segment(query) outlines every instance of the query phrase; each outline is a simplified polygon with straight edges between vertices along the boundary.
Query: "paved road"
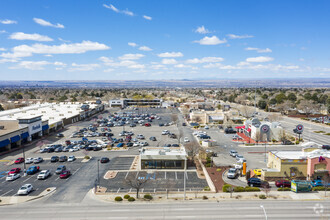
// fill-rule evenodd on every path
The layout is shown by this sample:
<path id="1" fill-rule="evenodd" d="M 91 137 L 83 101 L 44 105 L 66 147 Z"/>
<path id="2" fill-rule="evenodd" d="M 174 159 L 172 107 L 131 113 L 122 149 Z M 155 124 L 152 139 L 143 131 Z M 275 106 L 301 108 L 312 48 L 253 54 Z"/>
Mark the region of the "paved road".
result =
<path id="1" fill-rule="evenodd" d="M 32 202 L 20 205 L 0 207 L 1 218 L 6 220 L 13 219 L 34 219 L 71 219 L 69 220 L 81 219 L 178 219 L 266 219 L 263 210 L 260 205 L 264 206 L 268 219 L 309 219 L 328 219 L 330 215 L 329 209 L 330 205 L 330 201 L 257 201 L 245 201 L 191 202 L 153 203 L 145 203 L 139 204 L 135 203 L 127 204 L 104 203 L 89 198 L 79 205 L 53 204 L 50 205 L 39 202 Z"/>

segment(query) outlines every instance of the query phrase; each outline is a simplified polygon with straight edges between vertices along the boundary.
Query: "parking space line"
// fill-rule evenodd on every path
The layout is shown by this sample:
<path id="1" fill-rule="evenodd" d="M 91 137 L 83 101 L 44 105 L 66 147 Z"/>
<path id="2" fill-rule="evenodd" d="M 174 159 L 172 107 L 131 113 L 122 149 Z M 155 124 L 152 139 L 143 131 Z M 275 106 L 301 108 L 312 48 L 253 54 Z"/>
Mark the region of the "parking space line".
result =
<path id="1" fill-rule="evenodd" d="M 128 171 L 125 176 L 125 178 L 126 180 L 129 173 Z"/>
<path id="2" fill-rule="evenodd" d="M 119 193 L 120 189 L 121 188 L 118 188 L 117 193 Z"/>
<path id="3" fill-rule="evenodd" d="M 138 177 L 139 171 L 138 171 L 136 175 L 136 179 Z"/>
<path id="4" fill-rule="evenodd" d="M 80 170 L 81 167 L 80 167 L 71 175 L 73 175 L 79 170 Z"/>
<path id="5" fill-rule="evenodd" d="M 1 197 L 4 196 L 14 190 L 12 189 L 7 192 L 1 195 L 0 194 Z"/>
<path id="6" fill-rule="evenodd" d="M 25 182 L 31 179 L 33 176 L 32 176 L 28 178 L 23 181 L 24 182 Z"/>
<path id="7" fill-rule="evenodd" d="M 175 176 L 177 180 L 177 172 L 175 170 Z"/>
<path id="8" fill-rule="evenodd" d="M 7 181 L 5 180 L 2 182 L 0 183 L 5 183 Z"/>
<path id="9" fill-rule="evenodd" d="M 188 173 L 186 172 L 184 172 L 185 175 L 187 180 L 188 180 Z"/>
<path id="10" fill-rule="evenodd" d="M 143 194 L 144 189 L 143 187 L 141 191 Z"/>
<path id="11" fill-rule="evenodd" d="M 54 180 L 56 181 L 60 178 L 58 177 Z"/>

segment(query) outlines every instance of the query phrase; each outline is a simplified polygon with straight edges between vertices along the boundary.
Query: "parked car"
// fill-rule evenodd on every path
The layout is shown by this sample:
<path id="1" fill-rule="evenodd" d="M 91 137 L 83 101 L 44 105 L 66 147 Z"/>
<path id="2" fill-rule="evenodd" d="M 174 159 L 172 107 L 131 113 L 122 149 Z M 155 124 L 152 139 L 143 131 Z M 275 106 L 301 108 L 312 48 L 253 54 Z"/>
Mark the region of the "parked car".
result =
<path id="1" fill-rule="evenodd" d="M 60 174 L 60 178 L 63 179 L 68 178 L 71 174 L 69 170 L 65 170 Z"/>
<path id="2" fill-rule="evenodd" d="M 10 173 L 12 174 L 8 174 L 7 178 L 6 176 L 6 181 L 13 181 L 19 178 L 20 176 L 20 174 L 16 173 Z"/>
<path id="3" fill-rule="evenodd" d="M 32 190 L 33 192 L 33 186 L 30 184 L 25 184 L 21 187 L 20 188 L 17 193 L 19 195 L 26 195 L 30 193 Z"/>
<path id="4" fill-rule="evenodd" d="M 17 158 L 14 163 L 17 164 L 23 163 L 24 162 L 24 158 L 20 157 L 21 158 Z"/>
<path id="5" fill-rule="evenodd" d="M 156 137 L 153 136 L 149 138 L 151 141 L 157 141 Z"/>
<path id="6" fill-rule="evenodd" d="M 67 156 L 60 156 L 59 158 L 59 162 L 63 162 L 67 161 Z"/>
<path id="7" fill-rule="evenodd" d="M 317 179 L 315 181 L 314 179 L 311 183 L 313 187 L 324 186 L 325 186 L 325 182 L 323 180 Z M 328 188 L 330 185 L 330 183 L 328 183 L 327 186 Z"/>
<path id="8" fill-rule="evenodd" d="M 116 147 L 123 147 L 124 145 L 124 143 L 118 143 Z"/>
<path id="9" fill-rule="evenodd" d="M 207 125 L 203 128 L 208 129 L 209 129 L 209 125 L 208 127 Z"/>
<path id="10" fill-rule="evenodd" d="M 50 171 L 48 170 L 42 170 L 37 177 L 38 180 L 43 180 L 49 177 L 50 175 Z"/>
<path id="11" fill-rule="evenodd" d="M 226 128 L 225 131 L 226 134 L 235 134 L 236 132 L 237 131 L 232 128 Z"/>
<path id="12" fill-rule="evenodd" d="M 41 163 L 43 160 L 43 158 L 39 157 L 35 158 L 34 157 L 33 162 L 34 164 Z"/>
<path id="13" fill-rule="evenodd" d="M 188 137 L 185 137 L 184 140 L 185 143 L 190 142 L 190 141 Z"/>
<path id="14" fill-rule="evenodd" d="M 207 135 L 202 135 L 198 138 L 203 139 L 211 139 L 211 137 Z"/>
<path id="15" fill-rule="evenodd" d="M 100 161 L 100 163 L 108 163 L 110 161 L 108 157 L 102 157 Z"/>
<path id="16" fill-rule="evenodd" d="M 286 145 L 293 145 L 294 143 L 289 140 L 285 140 L 281 142 L 283 143 L 281 144 Z"/>
<path id="17" fill-rule="evenodd" d="M 33 163 L 34 159 L 35 158 L 27 158 L 25 162 L 26 164 L 30 164 Z"/>
<path id="18" fill-rule="evenodd" d="M 137 139 L 145 139 L 144 135 L 140 134 L 138 134 L 137 137 Z"/>
<path id="19" fill-rule="evenodd" d="M 72 161 L 76 160 L 75 156 L 71 155 L 72 156 L 69 156 L 67 161 L 70 162 L 74 162 Z"/>
<path id="20" fill-rule="evenodd" d="M 65 170 L 66 170 L 66 166 L 62 165 L 58 166 L 55 172 L 57 174 L 63 173 L 61 172 Z"/>
<path id="21" fill-rule="evenodd" d="M 43 148 L 42 149 L 41 148 L 39 152 L 41 153 L 45 153 L 49 151 L 48 150 L 47 148 Z"/>
<path id="22" fill-rule="evenodd" d="M 227 178 L 232 179 L 236 178 L 238 175 L 238 170 L 234 168 L 230 168 L 228 171 L 227 176 Z"/>
<path id="23" fill-rule="evenodd" d="M 252 177 L 254 178 L 249 178 L 247 184 L 249 185 L 247 186 L 259 187 L 263 187 L 270 188 L 270 186 L 268 182 L 266 181 L 264 181 L 258 178 L 256 178 Z"/>
<path id="24" fill-rule="evenodd" d="M 28 175 L 32 175 L 38 172 L 40 168 L 39 166 L 32 166 L 28 168 L 26 172 Z"/>
<path id="25" fill-rule="evenodd" d="M 146 127 L 150 127 L 152 125 L 149 123 L 145 123 L 144 126 Z"/>
<path id="26" fill-rule="evenodd" d="M 236 155 L 236 157 L 235 157 L 237 161 L 241 159 L 243 159 L 245 158 L 241 155 Z"/>
<path id="27" fill-rule="evenodd" d="M 55 162 L 59 161 L 59 157 L 57 156 L 52 156 L 51 158 L 51 162 Z"/>
<path id="28" fill-rule="evenodd" d="M 287 180 L 279 180 L 275 181 L 276 188 L 277 187 L 291 187 L 291 181 Z"/>
<path id="29" fill-rule="evenodd" d="M 169 131 L 167 130 L 163 130 L 162 133 L 162 135 L 168 135 L 169 133 Z"/>
<path id="30" fill-rule="evenodd" d="M 20 173 L 21 169 L 22 168 L 13 168 L 7 173 L 9 174 Z"/>
<path id="31" fill-rule="evenodd" d="M 182 126 L 186 126 L 186 123 L 182 123 Z"/>
<path id="32" fill-rule="evenodd" d="M 238 153 L 236 150 L 230 150 L 230 156 L 235 157 L 239 154 Z"/>
<path id="33" fill-rule="evenodd" d="M 173 133 L 171 133 L 170 132 L 169 137 L 175 139 L 176 137 L 177 136 Z"/>
<path id="34" fill-rule="evenodd" d="M 131 142 L 129 142 L 127 143 L 126 144 L 127 147 L 132 147 L 133 145 L 133 143 Z"/>
<path id="35" fill-rule="evenodd" d="M 63 137 L 65 136 L 61 133 L 59 133 L 55 136 L 59 137 Z"/>
<path id="36" fill-rule="evenodd" d="M 175 147 L 179 147 L 179 144 L 173 144 L 170 146 Z"/>
<path id="37" fill-rule="evenodd" d="M 330 150 L 330 145 L 322 145 L 322 149 Z"/>

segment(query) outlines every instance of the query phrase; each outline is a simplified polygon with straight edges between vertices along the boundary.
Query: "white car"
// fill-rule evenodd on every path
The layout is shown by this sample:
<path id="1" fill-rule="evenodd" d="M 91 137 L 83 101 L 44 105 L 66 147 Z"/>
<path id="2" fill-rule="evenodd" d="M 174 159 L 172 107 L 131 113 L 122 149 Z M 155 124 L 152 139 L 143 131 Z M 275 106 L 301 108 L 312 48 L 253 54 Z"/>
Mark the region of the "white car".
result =
<path id="1" fill-rule="evenodd" d="M 20 176 L 20 174 L 16 173 L 11 173 L 13 174 L 9 174 L 6 178 L 6 181 L 12 181 L 18 179 Z"/>
<path id="2" fill-rule="evenodd" d="M 137 137 L 139 139 L 145 139 L 144 135 L 140 134 L 138 134 Z"/>
<path id="3" fill-rule="evenodd" d="M 206 129 L 209 129 L 209 127 L 207 126 L 203 127 Z"/>
<path id="4" fill-rule="evenodd" d="M 166 135 L 170 133 L 169 132 L 168 130 L 163 130 L 162 133 L 162 135 Z"/>
<path id="5" fill-rule="evenodd" d="M 137 147 L 141 146 L 140 143 L 141 142 L 135 142 L 133 145 L 133 147 Z"/>
<path id="6" fill-rule="evenodd" d="M 35 158 L 27 158 L 25 162 L 26 164 L 30 164 L 33 163 L 34 159 Z"/>
<path id="7" fill-rule="evenodd" d="M 50 175 L 50 171 L 48 170 L 42 170 L 37 177 L 38 180 L 42 179 L 43 180 L 49 177 Z"/>
<path id="8" fill-rule="evenodd" d="M 228 169 L 227 178 L 232 179 L 236 178 L 238 176 L 238 172 L 235 168 L 230 168 L 229 171 Z"/>
<path id="9" fill-rule="evenodd" d="M 70 148 L 69 151 L 70 152 L 75 152 L 79 150 L 79 148 L 73 147 L 74 148 Z"/>
<path id="10" fill-rule="evenodd" d="M 39 163 L 40 163 L 44 160 L 42 159 L 44 158 L 38 157 L 33 159 L 33 163 L 36 163 L 34 164 Z"/>
<path id="11" fill-rule="evenodd" d="M 190 141 L 188 137 L 185 137 L 184 140 L 185 143 L 190 142 Z"/>
<path id="12" fill-rule="evenodd" d="M 30 193 L 33 189 L 33 186 L 30 184 L 26 184 L 24 185 L 18 190 L 17 194 L 20 195 L 26 195 Z"/>
<path id="13" fill-rule="evenodd" d="M 75 156 L 69 156 L 68 158 L 68 162 L 74 162 L 72 161 L 76 160 Z"/>
<path id="14" fill-rule="evenodd" d="M 236 170 L 239 170 L 243 168 L 243 165 L 239 163 L 235 164 L 233 164 Z"/>

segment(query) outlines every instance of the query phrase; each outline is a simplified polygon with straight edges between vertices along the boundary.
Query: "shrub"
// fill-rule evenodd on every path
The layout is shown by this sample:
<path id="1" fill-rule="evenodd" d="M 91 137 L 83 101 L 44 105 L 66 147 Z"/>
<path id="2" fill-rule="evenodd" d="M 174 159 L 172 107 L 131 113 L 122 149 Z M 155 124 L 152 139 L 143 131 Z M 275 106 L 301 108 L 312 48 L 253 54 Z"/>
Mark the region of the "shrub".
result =
<path id="1" fill-rule="evenodd" d="M 223 169 L 219 168 L 215 171 L 219 172 Z"/>
<path id="2" fill-rule="evenodd" d="M 245 186 L 245 191 L 248 192 L 259 192 L 260 190 L 260 188 L 256 187 L 251 187 L 247 186 L 246 188 Z"/>
<path id="3" fill-rule="evenodd" d="M 204 195 L 202 198 L 203 200 L 207 200 L 208 198 L 208 197 Z"/>
<path id="4" fill-rule="evenodd" d="M 122 201 L 123 200 L 122 197 L 118 196 L 116 198 L 115 196 L 115 201 Z"/>
<path id="5" fill-rule="evenodd" d="M 130 198 L 129 196 L 128 201 L 131 202 L 135 201 L 135 198 L 131 197 Z"/>
<path id="6" fill-rule="evenodd" d="M 268 198 L 264 195 L 259 195 L 259 199 L 265 199 Z"/>
<path id="7" fill-rule="evenodd" d="M 124 195 L 124 199 L 129 199 L 130 197 L 130 195 Z"/>
<path id="8" fill-rule="evenodd" d="M 323 186 L 316 186 L 318 187 L 313 187 L 313 191 L 325 191 L 325 187 Z M 326 191 L 330 191 L 330 188 L 327 188 Z"/>
<path id="9" fill-rule="evenodd" d="M 282 188 L 278 188 L 277 191 L 291 191 L 291 188 L 289 187 L 286 187 Z"/>
<path id="10" fill-rule="evenodd" d="M 325 133 L 324 135 L 330 136 L 330 133 Z M 329 125 L 330 125 L 330 124 L 329 123 Z"/>
<path id="11" fill-rule="evenodd" d="M 210 190 L 209 186 L 205 186 L 207 187 L 204 187 L 204 191 L 210 191 Z"/>
<path id="12" fill-rule="evenodd" d="M 230 192 L 232 186 L 229 184 L 225 184 L 222 189 L 223 192 Z"/>
<path id="13" fill-rule="evenodd" d="M 248 144 L 245 144 L 245 146 L 254 146 L 256 144 L 250 144 L 252 143 Z"/>
<path id="14" fill-rule="evenodd" d="M 151 200 L 154 198 L 149 194 L 145 194 L 147 195 L 144 195 L 144 199 Z"/>
<path id="15" fill-rule="evenodd" d="M 211 163 L 206 163 L 205 167 L 206 166 L 207 167 L 211 167 Z"/>
<path id="16" fill-rule="evenodd" d="M 86 159 L 90 159 L 90 156 L 87 155 L 83 158 Z"/>
<path id="17" fill-rule="evenodd" d="M 239 187 L 235 187 L 234 190 L 234 192 L 245 192 L 245 188 L 243 187 L 237 186 Z"/>
<path id="18" fill-rule="evenodd" d="M 272 139 L 272 142 L 277 142 L 277 140 L 276 139 Z"/>

